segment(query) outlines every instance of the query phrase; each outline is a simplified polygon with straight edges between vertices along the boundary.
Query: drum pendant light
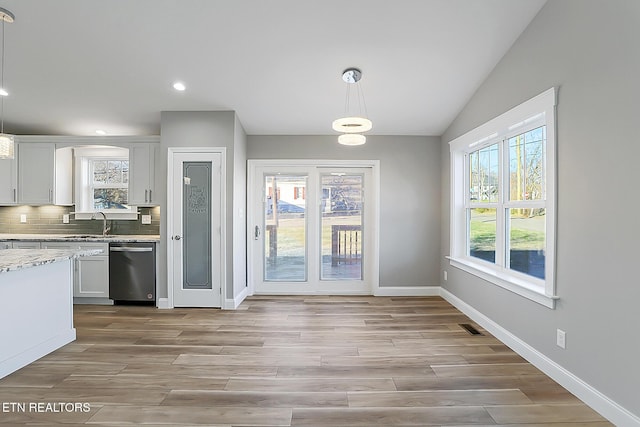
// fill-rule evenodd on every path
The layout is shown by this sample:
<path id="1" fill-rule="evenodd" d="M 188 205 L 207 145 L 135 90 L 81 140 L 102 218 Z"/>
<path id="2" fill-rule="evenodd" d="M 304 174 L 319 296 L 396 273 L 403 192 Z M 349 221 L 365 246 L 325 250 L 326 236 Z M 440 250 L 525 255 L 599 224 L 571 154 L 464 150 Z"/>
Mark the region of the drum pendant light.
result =
<path id="1" fill-rule="evenodd" d="M 363 92 L 359 82 L 362 76 L 361 70 L 354 68 L 348 68 L 342 74 L 342 78 L 347 84 L 347 88 L 345 100 L 345 116 L 333 121 L 332 127 L 335 131 L 344 133 L 337 138 L 339 143 L 345 145 L 361 145 L 366 142 L 366 138 L 362 133 L 372 129 L 372 123 L 367 117 L 366 105 Z M 351 87 L 355 87 L 355 93 L 351 94 Z M 353 103 L 351 98 L 355 98 Z M 357 109 L 357 112 L 353 112 Z"/>

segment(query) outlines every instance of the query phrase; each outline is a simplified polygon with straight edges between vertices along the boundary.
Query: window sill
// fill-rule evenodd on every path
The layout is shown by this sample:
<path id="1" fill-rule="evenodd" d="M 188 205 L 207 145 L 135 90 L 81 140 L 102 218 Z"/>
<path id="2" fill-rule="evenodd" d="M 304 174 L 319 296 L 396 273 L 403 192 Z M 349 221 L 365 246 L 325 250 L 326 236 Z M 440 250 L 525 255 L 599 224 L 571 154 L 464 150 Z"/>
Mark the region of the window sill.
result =
<path id="1" fill-rule="evenodd" d="M 559 297 L 545 294 L 544 288 L 538 285 L 507 272 L 500 271 L 470 260 L 450 257 L 445 257 L 450 260 L 450 265 L 498 286 L 551 309 L 555 309 L 555 302 Z"/>
<path id="2" fill-rule="evenodd" d="M 136 208 L 134 211 L 128 212 L 111 212 L 105 211 L 106 219 L 109 220 L 137 220 L 139 215 Z M 93 219 L 102 220 L 102 216 L 98 214 L 94 218 L 95 212 L 75 212 L 74 218 L 77 220 L 91 220 Z"/>

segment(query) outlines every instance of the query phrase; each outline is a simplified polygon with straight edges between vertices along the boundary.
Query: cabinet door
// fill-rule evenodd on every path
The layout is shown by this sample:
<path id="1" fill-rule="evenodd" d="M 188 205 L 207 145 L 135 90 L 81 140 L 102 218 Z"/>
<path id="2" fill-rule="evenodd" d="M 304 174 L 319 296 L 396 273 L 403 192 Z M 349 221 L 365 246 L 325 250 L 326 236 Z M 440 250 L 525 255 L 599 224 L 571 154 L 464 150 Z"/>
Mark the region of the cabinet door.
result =
<path id="1" fill-rule="evenodd" d="M 12 205 L 17 204 L 17 158 L 12 159 L 0 159 L 0 205 Z"/>
<path id="2" fill-rule="evenodd" d="M 94 297 L 109 298 L 109 282 L 108 278 L 109 270 L 109 260 L 108 256 L 89 256 L 87 257 L 81 257 L 76 259 L 76 276 L 74 282 L 74 297 Z"/>
<path id="3" fill-rule="evenodd" d="M 41 246 L 40 242 L 36 241 L 15 241 L 12 245 L 14 249 L 39 249 L 42 247 Z"/>
<path id="4" fill-rule="evenodd" d="M 129 171 L 130 175 L 129 184 L 129 205 L 144 206 L 156 205 L 155 182 L 155 161 L 157 148 L 157 144 L 147 143 L 133 144 L 129 150 Z"/>
<path id="5" fill-rule="evenodd" d="M 23 204 L 44 205 L 53 203 L 54 197 L 55 163 L 55 145 L 47 143 L 18 143 L 18 203 Z"/>

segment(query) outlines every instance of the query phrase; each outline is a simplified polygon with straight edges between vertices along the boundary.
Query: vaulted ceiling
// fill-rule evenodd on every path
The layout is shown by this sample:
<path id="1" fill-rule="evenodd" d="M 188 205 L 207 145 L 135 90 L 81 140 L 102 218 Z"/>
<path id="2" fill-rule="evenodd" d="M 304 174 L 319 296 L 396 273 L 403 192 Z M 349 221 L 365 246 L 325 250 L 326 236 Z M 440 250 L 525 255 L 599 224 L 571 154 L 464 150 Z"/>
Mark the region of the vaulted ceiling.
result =
<path id="1" fill-rule="evenodd" d="M 343 114 L 346 85 L 340 78 L 343 69 L 354 66 L 364 71 L 361 82 L 369 117 L 375 125 L 370 134 L 393 135 L 440 135 L 544 4 L 546 0 L 305 0 L 0 0 L 0 6 L 16 14 L 15 23 L 5 25 L 5 86 L 11 95 L 4 100 L 4 131 L 23 134 L 95 135 L 95 129 L 103 129 L 110 135 L 147 135 L 160 133 L 160 112 L 171 110 L 235 110 L 248 134 L 332 134 L 331 122 Z M 178 79 L 188 86 L 184 92 L 176 92 L 171 85 Z"/>

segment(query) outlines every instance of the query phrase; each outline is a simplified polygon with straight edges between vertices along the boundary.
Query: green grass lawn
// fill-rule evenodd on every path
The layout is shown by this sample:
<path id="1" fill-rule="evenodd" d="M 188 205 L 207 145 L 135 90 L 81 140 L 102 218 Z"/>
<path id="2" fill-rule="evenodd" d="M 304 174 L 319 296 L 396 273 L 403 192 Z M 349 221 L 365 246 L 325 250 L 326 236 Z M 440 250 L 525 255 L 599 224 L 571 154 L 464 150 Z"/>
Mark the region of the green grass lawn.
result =
<path id="1" fill-rule="evenodd" d="M 480 220 L 470 222 L 470 249 L 474 251 L 495 250 L 496 228 L 496 223 L 492 221 Z M 511 249 L 516 250 L 521 250 L 544 249 L 545 241 L 545 232 L 529 230 L 521 228 L 511 228 Z"/>

